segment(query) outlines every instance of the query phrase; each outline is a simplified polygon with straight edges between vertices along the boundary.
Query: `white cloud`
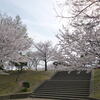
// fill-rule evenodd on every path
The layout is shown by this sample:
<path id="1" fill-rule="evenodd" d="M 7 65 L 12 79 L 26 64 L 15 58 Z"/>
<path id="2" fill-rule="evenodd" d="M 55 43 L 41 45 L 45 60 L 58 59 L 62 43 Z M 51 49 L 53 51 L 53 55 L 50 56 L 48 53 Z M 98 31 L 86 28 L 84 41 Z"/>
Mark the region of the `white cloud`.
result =
<path id="1" fill-rule="evenodd" d="M 58 27 L 56 19 L 55 15 L 56 16 L 53 10 L 53 5 L 51 4 L 53 4 L 52 0 L 7 0 L 10 2 L 14 5 L 15 5 L 16 8 L 21 9 L 21 11 L 23 11 L 23 16 L 22 13 L 20 12 L 19 11 L 19 15 L 22 15 L 21 18 L 22 16 L 23 22 L 27 25 L 28 31 L 30 36 L 34 38 L 32 39 L 38 40 L 42 40 L 40 41 L 47 40 L 53 40 L 54 38 L 54 42 L 56 40 L 55 37 L 56 32 Z"/>

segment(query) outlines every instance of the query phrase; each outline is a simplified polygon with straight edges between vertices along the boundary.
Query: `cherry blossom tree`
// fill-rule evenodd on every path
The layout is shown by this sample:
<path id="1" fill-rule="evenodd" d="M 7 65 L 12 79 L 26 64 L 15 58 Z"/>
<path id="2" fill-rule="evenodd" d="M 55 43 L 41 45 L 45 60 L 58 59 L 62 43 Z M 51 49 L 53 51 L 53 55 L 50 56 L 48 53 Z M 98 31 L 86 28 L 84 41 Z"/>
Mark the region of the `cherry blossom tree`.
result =
<path id="1" fill-rule="evenodd" d="M 27 34 L 27 30 L 25 25 L 24 24 L 23 25 L 19 16 L 17 16 L 14 18 L 13 18 L 10 16 L 5 15 L 1 14 L 0 15 L 0 63 L 1 65 L 7 61 L 9 61 L 18 60 L 18 56 L 16 55 L 20 55 L 20 52 L 24 52 L 24 51 L 29 49 L 31 47 L 32 41 L 28 36 Z"/>
<path id="2" fill-rule="evenodd" d="M 63 67 L 68 64 L 67 63 L 65 60 L 65 55 L 64 57 L 62 50 L 57 46 L 59 45 L 56 45 L 53 53 L 54 57 L 53 55 L 53 64 L 55 68 L 55 70 L 63 69 L 61 68 Z M 59 67 L 60 67 L 60 68 L 59 69 Z"/>
<path id="3" fill-rule="evenodd" d="M 39 59 L 38 52 L 36 51 L 29 51 L 28 53 L 27 51 L 27 56 L 29 60 L 29 65 L 28 63 L 29 67 L 35 67 L 36 71 L 39 69 L 37 68 L 40 62 L 40 57 Z"/>
<path id="4" fill-rule="evenodd" d="M 58 31 L 60 32 L 57 36 L 57 37 L 59 40 L 59 44 L 61 47 L 63 53 L 66 58 L 66 61 L 71 65 L 69 69 L 69 70 L 72 69 L 84 68 L 88 65 L 95 66 L 97 66 L 99 61 L 100 61 L 100 27 L 100 4 L 99 0 L 95 1 L 97 0 L 91 1 L 93 0 L 87 1 L 89 0 L 73 0 L 69 2 L 72 7 L 72 13 L 70 14 L 74 16 L 69 18 L 72 18 L 69 25 L 70 25 L 70 29 L 67 28 L 66 23 L 63 22 L 63 27 Z M 68 20 L 66 16 L 63 15 L 60 17 L 65 18 Z M 67 4 L 66 6 L 68 6 Z"/>
<path id="5" fill-rule="evenodd" d="M 48 41 L 44 42 L 34 43 L 35 48 L 37 49 L 37 53 L 40 60 L 44 62 L 45 66 L 45 71 L 47 71 L 47 66 L 49 65 L 47 65 L 49 61 L 51 61 L 52 60 L 54 55 L 53 56 L 54 47 L 53 49 L 52 45 L 50 41 Z"/>

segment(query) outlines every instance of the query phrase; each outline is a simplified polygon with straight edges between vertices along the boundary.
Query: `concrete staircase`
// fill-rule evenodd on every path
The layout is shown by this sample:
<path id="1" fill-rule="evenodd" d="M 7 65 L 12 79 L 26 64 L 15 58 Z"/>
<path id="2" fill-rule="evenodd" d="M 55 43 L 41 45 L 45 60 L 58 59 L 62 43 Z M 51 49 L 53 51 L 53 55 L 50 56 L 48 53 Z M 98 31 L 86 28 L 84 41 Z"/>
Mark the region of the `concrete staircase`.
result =
<path id="1" fill-rule="evenodd" d="M 91 73 L 88 73 L 88 74 L 84 71 L 83 71 L 78 74 L 77 75 L 77 71 L 74 71 L 69 74 L 68 73 L 67 71 L 60 71 L 62 72 L 58 72 L 49 80 L 47 80 L 43 83 L 37 88 L 35 90 L 32 94 L 31 97 L 38 98 L 48 98 L 53 99 L 68 100 L 72 100 L 70 99 L 75 100 L 81 99 L 83 100 L 83 99 L 88 97 L 90 93 L 90 85 Z"/>

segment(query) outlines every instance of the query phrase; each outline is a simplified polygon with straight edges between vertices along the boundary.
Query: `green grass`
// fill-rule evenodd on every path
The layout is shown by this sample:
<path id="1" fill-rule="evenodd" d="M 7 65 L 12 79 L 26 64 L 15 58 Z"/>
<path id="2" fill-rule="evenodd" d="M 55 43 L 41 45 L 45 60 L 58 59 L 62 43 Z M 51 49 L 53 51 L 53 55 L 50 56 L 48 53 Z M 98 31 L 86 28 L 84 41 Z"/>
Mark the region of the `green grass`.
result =
<path id="1" fill-rule="evenodd" d="M 23 81 L 28 81 L 30 84 L 30 89 L 29 87 L 28 92 L 32 92 L 34 88 L 36 88 L 39 84 L 45 80 L 49 79 L 53 74 L 53 72 L 49 72 L 39 71 L 38 72 L 32 71 L 26 71 L 22 72 L 19 78 L 18 82 L 16 82 L 16 79 L 17 75 L 16 71 L 14 71 L 16 72 L 12 71 L 8 73 L 10 73 L 10 75 L 0 75 L 0 95 L 10 94 L 14 93 L 18 93 L 21 89 L 20 82 Z"/>
<path id="2" fill-rule="evenodd" d="M 94 72 L 94 91 L 92 95 L 94 98 L 99 98 L 100 100 L 100 69 L 95 69 Z"/>

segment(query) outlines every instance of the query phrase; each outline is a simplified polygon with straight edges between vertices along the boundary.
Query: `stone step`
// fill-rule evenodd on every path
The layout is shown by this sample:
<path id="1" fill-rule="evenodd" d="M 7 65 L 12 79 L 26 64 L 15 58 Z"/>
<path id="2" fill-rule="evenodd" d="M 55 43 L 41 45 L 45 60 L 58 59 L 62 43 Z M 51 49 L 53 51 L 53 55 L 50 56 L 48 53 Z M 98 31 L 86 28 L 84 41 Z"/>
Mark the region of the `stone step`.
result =
<path id="1" fill-rule="evenodd" d="M 83 84 L 78 85 L 80 84 L 76 85 L 70 84 L 71 85 L 66 84 L 65 86 L 60 86 L 64 84 L 60 84 L 59 86 L 55 85 L 48 85 L 44 84 L 46 85 L 40 85 L 43 87 L 56 87 L 54 86 L 58 87 L 62 87 L 60 88 L 72 86 L 73 87 L 83 87 L 81 86 L 85 87 L 83 86 L 89 86 L 89 84 L 84 84 L 82 85 Z M 47 84 L 48 84 L 48 83 L 47 82 Z"/>
<path id="2" fill-rule="evenodd" d="M 73 95 L 69 96 L 60 96 L 56 95 L 58 96 L 53 96 L 41 95 L 37 96 L 36 94 L 35 96 L 33 95 L 30 97 L 37 98 L 43 98 L 56 99 L 65 100 L 70 99 L 74 100 L 82 98 L 86 98 L 86 96 L 71 96 Z"/>
<path id="3" fill-rule="evenodd" d="M 59 93 L 89 93 L 89 91 L 59 91 Z M 38 91 L 36 92 L 32 92 L 35 93 L 57 93 L 57 91 Z"/>
<path id="4" fill-rule="evenodd" d="M 90 83 L 90 81 L 86 82 L 88 81 L 82 82 L 84 81 L 48 81 L 44 83 L 44 85 L 49 86 L 55 85 L 58 86 L 67 85 L 65 86 L 70 85 L 76 85 L 74 86 L 79 85 L 89 85 Z"/>
<path id="5" fill-rule="evenodd" d="M 38 89 L 37 92 L 38 90 L 43 91 L 89 91 L 89 88 L 76 88 L 78 89 L 74 88 L 67 88 L 63 89 Z"/>
<path id="6" fill-rule="evenodd" d="M 56 92 L 63 91 L 89 91 L 89 88 L 82 88 L 84 89 L 80 88 L 79 89 L 77 88 L 78 89 L 73 88 L 69 89 L 71 88 L 67 89 L 66 88 L 64 89 L 38 89 L 35 91 L 40 91 L 38 90 L 43 91 L 58 91 Z"/>
<path id="7" fill-rule="evenodd" d="M 60 93 L 54 92 L 35 92 L 32 94 L 54 94 L 63 95 L 72 94 L 70 95 L 75 94 L 80 95 L 78 94 L 83 95 L 89 95 L 89 93 L 87 92 L 58 92 Z"/>
<path id="8" fill-rule="evenodd" d="M 61 89 L 65 89 L 63 90 L 68 89 L 89 89 L 89 86 L 82 86 L 78 87 L 64 87 L 66 88 L 62 87 L 41 87 L 37 89 L 47 89 L 45 90 L 50 89 L 51 91 L 51 89 L 55 90 L 56 89 L 60 90 Z"/>
<path id="9" fill-rule="evenodd" d="M 86 74 L 85 71 L 84 71 L 79 74 L 76 73 L 76 71 L 74 71 L 69 74 L 64 71 L 62 72 L 57 72 L 51 79 L 46 81 L 37 88 L 35 90 L 32 94 L 31 97 L 42 98 L 56 99 L 65 100 L 69 99 L 76 100 L 82 98 L 82 99 L 88 97 L 89 95 L 90 85 L 91 73 Z"/>
<path id="10" fill-rule="evenodd" d="M 52 86 L 61 87 L 66 87 L 71 85 L 74 86 L 89 86 L 89 83 L 80 83 L 82 82 L 74 84 L 70 83 L 71 84 L 65 83 L 67 84 L 61 83 L 61 85 L 59 81 L 58 85 L 56 82 L 56 84 L 52 83 L 51 84 L 48 82 L 44 84 L 41 86 L 46 86 L 44 87 L 48 86 Z"/>
<path id="11" fill-rule="evenodd" d="M 69 72 L 63 71 L 62 72 L 58 72 L 54 75 L 55 76 L 51 78 L 57 80 L 57 79 L 62 80 L 75 79 L 79 80 L 80 79 L 84 80 L 85 79 L 90 79 L 91 75 L 91 73 L 88 73 L 88 74 L 84 71 L 80 72 L 80 74 L 77 74 L 77 71 L 74 71 L 69 74 L 67 73 Z"/>

